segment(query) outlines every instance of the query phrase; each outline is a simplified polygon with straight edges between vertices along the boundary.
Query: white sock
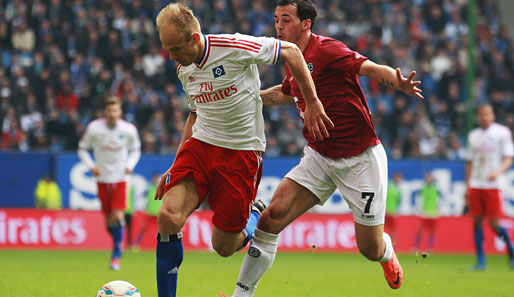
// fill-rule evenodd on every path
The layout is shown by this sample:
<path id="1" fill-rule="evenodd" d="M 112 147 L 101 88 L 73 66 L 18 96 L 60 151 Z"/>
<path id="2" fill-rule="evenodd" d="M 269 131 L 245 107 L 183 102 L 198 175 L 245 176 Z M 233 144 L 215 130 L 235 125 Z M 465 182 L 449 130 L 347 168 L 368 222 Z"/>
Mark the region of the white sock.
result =
<path id="1" fill-rule="evenodd" d="M 232 297 L 249 297 L 253 296 L 260 280 L 266 271 L 270 268 L 273 263 L 277 250 L 279 235 L 277 235 L 265 232 L 257 228 L 253 236 L 250 246 L 242 264 L 235 291 Z"/>
<path id="2" fill-rule="evenodd" d="M 390 261 L 393 256 L 394 251 L 391 238 L 390 237 L 387 233 L 383 232 L 383 239 L 386 246 L 386 247 L 383 258 L 379 261 L 385 263 Z"/>

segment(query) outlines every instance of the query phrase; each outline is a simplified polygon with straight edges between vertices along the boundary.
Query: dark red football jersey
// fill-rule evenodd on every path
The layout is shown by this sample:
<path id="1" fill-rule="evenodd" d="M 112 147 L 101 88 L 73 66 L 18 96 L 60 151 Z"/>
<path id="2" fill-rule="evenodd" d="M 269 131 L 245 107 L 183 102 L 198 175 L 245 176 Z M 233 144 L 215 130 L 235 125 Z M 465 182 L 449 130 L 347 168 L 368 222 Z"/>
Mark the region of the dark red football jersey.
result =
<path id="1" fill-rule="evenodd" d="M 351 50 L 343 43 L 337 40 L 312 33 L 309 42 L 303 54 L 315 84 L 317 94 L 323 105 L 326 113 L 336 127 L 328 129 L 330 136 L 322 141 L 317 141 L 311 138 L 306 128 L 302 130 L 303 134 L 310 146 L 321 154 L 332 159 L 350 157 L 360 154 L 370 146 L 379 144 L 380 141 L 375 133 L 371 115 L 366 100 L 359 83 L 358 76 L 361 65 L 367 58 Z M 302 120 L 305 109 L 305 103 L 300 89 L 286 64 L 286 76 L 282 84 L 282 92 L 294 97 Z"/>

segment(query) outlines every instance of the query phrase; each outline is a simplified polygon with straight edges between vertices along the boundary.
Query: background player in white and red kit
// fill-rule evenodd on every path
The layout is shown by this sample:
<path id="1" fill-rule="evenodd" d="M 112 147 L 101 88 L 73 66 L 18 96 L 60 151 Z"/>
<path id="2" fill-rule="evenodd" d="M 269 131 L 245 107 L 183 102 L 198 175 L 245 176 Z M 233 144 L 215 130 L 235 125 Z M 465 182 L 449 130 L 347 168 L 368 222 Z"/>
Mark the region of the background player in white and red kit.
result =
<path id="1" fill-rule="evenodd" d="M 483 248 L 483 219 L 487 218 L 492 229 L 506 244 L 510 267 L 514 270 L 514 250 L 506 229 L 500 225 L 499 220 L 503 215 L 502 206 L 502 196 L 499 187 L 498 177 L 508 169 L 513 164 L 514 148 L 511 132 L 507 127 L 494 122 L 495 116 L 491 105 L 485 104 L 478 107 L 477 114 L 479 126 L 471 131 L 468 136 L 467 158 L 465 175 L 467 188 L 466 195 L 466 206 L 469 206 L 469 211 L 474 221 L 474 237 L 477 259 L 477 264 L 471 268 L 477 270 L 486 270 L 485 256 Z"/>
<path id="2" fill-rule="evenodd" d="M 417 86 L 421 82 L 413 82 L 414 71 L 405 79 L 400 72 L 387 66 L 377 65 L 358 53 L 351 50 L 339 41 L 312 33 L 311 29 L 317 13 L 314 4 L 307 0 L 295 1 L 278 1 L 275 13 L 275 26 L 279 40 L 294 42 L 302 51 L 316 86 L 316 90 L 327 114 L 335 126 L 328 129 L 330 136 L 322 140 L 312 138 L 304 128 L 303 133 L 308 143 L 304 150 L 304 155 L 299 165 L 292 169 L 281 182 L 273 195 L 270 206 L 263 212 L 241 269 L 234 296 L 253 296 L 260 279 L 272 264 L 277 250 L 278 235 L 288 224 L 315 205 L 324 203 L 338 188 L 353 212 L 357 245 L 361 253 L 370 260 L 381 262 L 389 285 L 396 290 L 401 284 L 403 273 L 394 252 L 390 237 L 383 230 L 388 177 L 386 153 L 375 133 L 369 109 L 359 83 L 358 74 L 378 79 L 381 83 L 423 99 Z M 303 119 L 305 108 L 305 101 L 286 65 L 286 77 L 281 85 L 261 92 L 264 104 L 280 104 L 295 101 Z"/>
<path id="3" fill-rule="evenodd" d="M 265 148 L 264 122 L 262 112 L 262 101 L 259 95 L 260 83 L 256 64 L 272 64 L 285 60 L 297 81 L 306 100 L 305 116 L 307 128 L 315 140 L 329 136 L 325 124 L 332 126 L 315 92 L 314 84 L 300 51 L 296 45 L 273 38 L 258 38 L 239 34 L 229 35 L 202 35 L 198 21 L 191 10 L 180 4 L 171 3 L 159 12 L 156 22 L 163 48 L 168 51 L 171 59 L 178 62 L 177 73 L 187 96 L 190 112 L 185 125 L 180 145 L 173 165 L 163 176 L 157 190 L 156 199 L 164 199 L 158 214 L 159 231 L 156 249 L 158 297 L 176 296 L 177 274 L 183 258 L 182 235 L 180 231 L 189 215 L 200 205 L 209 193 L 209 204 L 214 213 L 213 217 L 212 246 L 219 255 L 227 257 L 245 245 L 253 235 L 260 213 L 252 210 L 262 171 L 262 153 Z"/>
<path id="4" fill-rule="evenodd" d="M 89 124 L 79 144 L 78 154 L 82 162 L 88 166 L 97 181 L 98 193 L 107 228 L 113 240 L 113 248 L 110 267 L 115 270 L 120 270 L 119 260 L 121 256 L 121 249 L 124 223 L 124 214 L 126 206 L 127 184 L 128 175 L 132 173 L 140 157 L 140 140 L 136 127 L 132 124 L 121 119 L 122 112 L 120 103 L 117 98 L 108 98 L 105 104 L 105 118 L 96 119 Z M 89 150 L 93 149 L 94 160 L 90 157 Z"/>

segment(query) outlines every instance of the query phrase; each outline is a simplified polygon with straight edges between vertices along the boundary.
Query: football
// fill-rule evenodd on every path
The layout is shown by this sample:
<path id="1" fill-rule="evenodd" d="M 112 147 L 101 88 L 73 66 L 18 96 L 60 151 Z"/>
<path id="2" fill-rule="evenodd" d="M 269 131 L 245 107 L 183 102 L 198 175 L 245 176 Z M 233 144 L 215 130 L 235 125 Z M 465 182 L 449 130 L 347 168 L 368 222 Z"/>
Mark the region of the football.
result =
<path id="1" fill-rule="evenodd" d="M 133 285 L 128 282 L 121 280 L 116 280 L 108 283 L 102 286 L 98 291 L 96 297 L 111 297 L 117 296 L 122 297 L 126 296 L 135 297 L 141 297 L 139 290 Z"/>

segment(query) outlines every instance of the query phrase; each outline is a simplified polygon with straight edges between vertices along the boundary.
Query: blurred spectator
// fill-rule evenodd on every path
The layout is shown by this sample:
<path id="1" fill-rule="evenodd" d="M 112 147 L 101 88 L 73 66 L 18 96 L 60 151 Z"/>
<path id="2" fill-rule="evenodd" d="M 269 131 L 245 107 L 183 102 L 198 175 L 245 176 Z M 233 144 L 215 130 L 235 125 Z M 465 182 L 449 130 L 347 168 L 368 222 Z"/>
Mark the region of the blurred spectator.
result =
<path id="1" fill-rule="evenodd" d="M 134 248 L 133 233 L 134 232 L 133 225 L 133 216 L 135 208 L 134 186 L 131 183 L 128 187 L 128 193 L 126 197 L 126 208 L 124 213 L 125 223 L 126 228 L 125 229 L 125 246 L 130 249 Z"/>
<path id="2" fill-rule="evenodd" d="M 387 190 L 386 209 L 385 222 L 384 226 L 385 230 L 390 236 L 393 243 L 395 243 L 396 235 L 396 216 L 397 210 L 400 204 L 401 196 L 401 191 L 399 187 L 403 179 L 403 174 L 400 172 L 395 172 L 392 179 L 389 181 Z"/>
<path id="3" fill-rule="evenodd" d="M 41 208 L 48 209 L 57 210 L 61 209 L 62 205 L 62 197 L 61 192 L 57 184 L 50 175 L 45 175 L 39 180 L 34 192 L 35 198 L 35 203 L 37 208 Z"/>
<path id="4" fill-rule="evenodd" d="M 112 95 L 118 97 L 123 105 L 126 119 L 136 125 L 142 135 L 147 134 L 145 153 L 167 153 L 175 151 L 187 110 L 183 91 L 177 83 L 175 62 L 171 61 L 156 42 L 155 15 L 162 5 L 161 1 L 109 1 L 13 0 L 0 2 L 0 121 L 2 125 L 1 150 L 70 150 L 69 139 L 79 137 L 84 125 L 93 119 L 105 98 Z M 467 0 L 369 1 L 355 3 L 351 1 L 316 1 L 320 13 L 314 32 L 338 39 L 375 61 L 403 69 L 417 69 L 425 97 L 426 117 L 415 108 L 420 105 L 372 80 L 362 79 L 361 85 L 374 116 L 376 130 L 391 158 L 444 158 L 459 159 L 459 139 L 466 139 L 466 112 L 468 95 L 466 88 L 468 26 L 466 22 Z M 498 122 L 505 124 L 514 123 L 514 43 L 506 27 L 502 26 L 497 1 L 478 1 L 476 62 L 477 74 L 474 85 L 475 105 L 489 100 L 495 109 Z M 249 34 L 273 36 L 273 3 L 265 0 L 190 0 L 190 5 L 203 26 L 205 33 L 239 32 Z M 299 155 L 304 144 L 298 138 L 301 126 L 295 105 L 265 107 L 263 112 L 266 119 L 269 155 Z M 276 85 L 284 75 L 284 68 L 260 66 L 262 89 Z M 157 112 L 164 112 L 166 121 L 155 128 Z M 70 119 L 69 111 L 78 111 L 78 119 Z M 34 95 L 37 107 L 25 107 L 33 102 Z M 9 124 L 14 119 L 18 124 Z"/>
<path id="5" fill-rule="evenodd" d="M 57 103 L 57 107 L 61 112 L 65 112 L 77 110 L 79 103 L 78 97 L 77 96 L 73 91 L 71 84 L 72 83 L 65 83 L 62 87 L 62 89 L 58 91 L 56 97 Z"/>
<path id="6" fill-rule="evenodd" d="M 145 196 L 146 200 L 146 205 L 140 230 L 138 231 L 134 246 L 137 250 L 139 247 L 144 234 L 151 230 L 157 230 L 157 217 L 158 211 L 161 205 L 163 200 L 158 200 L 154 199 L 156 192 L 157 188 L 161 175 L 160 173 L 155 173 L 152 177 L 151 183 L 149 185 Z"/>
<path id="7" fill-rule="evenodd" d="M 449 141 L 448 156 L 447 156 L 449 160 L 456 160 L 461 161 L 466 159 L 466 150 L 462 145 L 460 140 L 456 134 L 452 132 L 449 136 Z"/>
<path id="8" fill-rule="evenodd" d="M 425 183 L 419 194 L 421 201 L 419 214 L 421 219 L 415 239 L 414 247 L 414 251 L 420 251 L 421 237 L 424 232 L 428 233 L 428 239 L 426 247 L 426 251 L 431 252 L 433 248 L 435 239 L 435 233 L 437 225 L 438 211 L 438 206 L 440 198 L 440 192 L 435 183 L 434 184 L 434 179 L 430 172 L 425 175 Z"/>
<path id="9" fill-rule="evenodd" d="M 14 28 L 14 32 L 12 35 L 12 46 L 14 50 L 33 51 L 35 44 L 35 36 L 34 32 L 32 28 L 28 27 L 26 22 L 22 21 L 18 26 Z"/>

